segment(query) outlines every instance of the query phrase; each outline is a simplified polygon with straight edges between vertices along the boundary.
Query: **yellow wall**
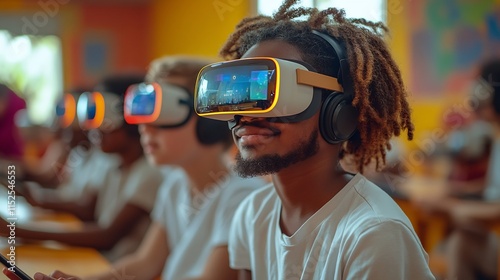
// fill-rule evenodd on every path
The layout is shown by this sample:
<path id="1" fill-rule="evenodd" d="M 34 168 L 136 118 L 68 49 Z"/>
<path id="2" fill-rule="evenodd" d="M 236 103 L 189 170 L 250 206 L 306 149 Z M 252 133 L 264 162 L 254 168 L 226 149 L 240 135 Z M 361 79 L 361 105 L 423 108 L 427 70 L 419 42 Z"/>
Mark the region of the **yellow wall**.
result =
<path id="1" fill-rule="evenodd" d="M 234 28 L 238 24 L 241 19 L 249 15 L 251 5 L 249 0 L 207 0 L 185 1 L 176 1 L 154 0 L 152 3 L 152 59 L 165 55 L 180 54 L 189 54 L 216 57 L 220 48 Z"/>
<path id="2" fill-rule="evenodd" d="M 400 67 L 405 84 L 409 87 L 409 80 L 411 68 L 410 61 L 411 43 L 407 18 L 409 9 L 408 5 L 408 1 L 392 0 L 387 0 L 387 21 L 390 31 L 390 35 L 388 39 L 389 46 L 396 62 Z M 412 117 L 416 128 L 415 135 L 415 141 L 408 143 L 409 147 L 415 147 L 419 139 L 427 137 L 427 133 L 439 127 L 443 118 L 443 111 L 447 102 L 443 96 L 431 98 L 416 98 L 410 91 L 410 97 L 412 110 Z"/>
<path id="3" fill-rule="evenodd" d="M 451 87 L 443 87 L 442 92 L 410 92 L 413 114 L 412 114 L 416 129 L 415 138 L 418 139 L 409 145 L 414 148 L 416 142 L 423 139 L 428 140 L 428 135 L 442 126 L 445 118 L 450 116 L 450 112 L 460 113 L 465 117 L 469 117 L 472 113 L 471 109 L 467 106 L 469 90 L 463 87 L 455 86 L 456 90 L 451 90 Z M 430 20 L 420 14 L 416 8 L 421 1 L 391 0 L 387 0 L 387 7 L 388 23 L 391 35 L 388 41 L 394 57 L 402 72 L 405 83 L 409 89 L 410 83 L 425 82 L 425 78 L 419 81 L 416 75 L 412 75 L 411 71 L 416 68 L 411 66 L 412 44 L 411 32 L 415 32 L 417 26 L 409 26 L 419 20 Z M 469 25 L 471 20 L 468 16 L 485 12 L 480 9 L 486 9 L 495 3 L 500 3 L 500 0 L 490 1 L 481 1 L 483 5 L 478 5 L 478 10 L 471 10 L 469 15 L 461 14 L 452 22 L 444 16 L 447 25 L 441 28 L 448 30 L 453 28 L 452 24 L 459 26 L 463 23 Z M 482 38 L 485 42 L 481 45 L 482 59 L 486 58 L 488 53 L 498 53 L 495 49 L 494 43 L 489 42 L 488 38 Z M 452 36 L 447 37 L 448 33 L 441 33 L 445 34 L 444 40 L 434 40 L 440 44 L 448 44 L 453 47 L 456 34 Z M 464 72 L 459 75 L 456 74 L 454 84 L 458 81 L 462 82 L 466 79 L 470 79 L 473 75 Z M 479 27 L 476 34 L 481 37 L 492 36 L 487 34 L 486 30 L 479 30 Z M 453 1 L 454 3 L 464 8 L 463 1 Z M 446 60 L 446 50 L 437 55 L 444 55 Z M 465 56 L 464 61 L 472 58 Z M 444 10 L 447 6 L 440 6 Z M 414 20 L 408 20 L 413 16 Z M 431 3 L 433 0 L 425 1 Z M 421 59 L 430 60 L 425 57 Z M 450 54 L 451 57 L 457 54 Z M 411 88 L 418 88 L 413 85 Z M 437 54 L 428 54 L 432 56 Z"/>
<path id="4" fill-rule="evenodd" d="M 19 10 L 20 8 L 24 8 L 25 5 L 26 4 L 20 1 L 10 0 L 3 0 L 5 1 L 0 1 L 0 11 L 4 12 L 6 11 Z"/>

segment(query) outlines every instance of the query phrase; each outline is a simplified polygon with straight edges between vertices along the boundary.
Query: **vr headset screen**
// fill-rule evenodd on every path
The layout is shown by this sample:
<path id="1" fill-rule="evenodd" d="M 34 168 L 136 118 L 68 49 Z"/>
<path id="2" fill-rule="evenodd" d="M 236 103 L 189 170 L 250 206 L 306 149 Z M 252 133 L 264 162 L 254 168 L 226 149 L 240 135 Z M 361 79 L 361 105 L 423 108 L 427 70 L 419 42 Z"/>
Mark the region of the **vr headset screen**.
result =
<path id="1" fill-rule="evenodd" d="M 158 125 L 164 127 L 173 127 L 178 126 L 186 122 L 190 115 L 193 105 L 193 101 L 190 93 L 184 88 L 167 83 L 143 83 L 132 85 L 128 88 L 124 100 L 124 106 L 123 115 L 126 122 L 130 124 L 147 124 Z"/>
<path id="2" fill-rule="evenodd" d="M 201 116 L 219 120 L 230 121 L 237 115 L 278 118 L 294 116 L 294 121 L 298 121 L 297 117 L 305 118 L 318 110 L 321 103 L 321 89 L 343 92 L 343 89 L 336 78 L 309 70 L 307 65 L 294 61 L 268 57 L 254 57 L 215 63 L 204 67 L 199 73 L 195 90 L 195 112 Z"/>
<path id="3" fill-rule="evenodd" d="M 64 128 L 69 127 L 74 122 L 76 113 L 76 101 L 73 95 L 69 94 L 64 94 L 62 99 L 57 103 L 56 108 L 56 116 L 58 117 L 61 127 Z"/>
<path id="4" fill-rule="evenodd" d="M 81 100 L 78 105 L 78 109 L 79 119 L 86 120 L 91 120 L 95 119 L 97 107 L 95 99 L 90 96 L 86 97 L 88 98 L 81 98 Z"/>
<path id="5" fill-rule="evenodd" d="M 263 64 L 245 65 L 226 67 L 211 67 L 206 69 L 200 73 L 198 85 L 197 111 L 200 113 L 212 112 L 222 110 L 242 111 L 247 110 L 265 110 L 272 104 L 274 97 L 274 93 L 276 78 L 274 64 Z"/>
<path id="6" fill-rule="evenodd" d="M 77 105 L 77 114 L 80 125 L 83 129 L 91 129 L 100 127 L 104 120 L 106 111 L 105 108 L 106 105 L 103 94 L 98 92 L 84 92 L 79 98 Z"/>
<path id="7" fill-rule="evenodd" d="M 87 115 L 87 119 L 94 119 L 96 115 L 96 104 L 93 100 L 88 103 Z"/>
<path id="8" fill-rule="evenodd" d="M 131 89 L 133 92 L 133 98 L 126 100 L 130 109 L 130 114 L 136 116 L 147 116 L 152 115 L 155 109 L 156 97 L 156 92 L 155 88 L 151 85 L 147 84 L 140 84 Z"/>

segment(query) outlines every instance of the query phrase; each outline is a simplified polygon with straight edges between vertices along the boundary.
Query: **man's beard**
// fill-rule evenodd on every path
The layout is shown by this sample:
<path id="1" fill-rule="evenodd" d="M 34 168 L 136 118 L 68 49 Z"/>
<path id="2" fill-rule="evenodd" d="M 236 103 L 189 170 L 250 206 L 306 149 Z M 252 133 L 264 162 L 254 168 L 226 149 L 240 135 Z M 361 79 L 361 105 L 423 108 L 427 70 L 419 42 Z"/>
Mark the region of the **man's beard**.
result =
<path id="1" fill-rule="evenodd" d="M 242 159 L 240 151 L 236 155 L 236 164 L 234 168 L 237 173 L 242 177 L 251 177 L 276 173 L 283 169 L 288 167 L 293 164 L 304 160 L 316 154 L 319 150 L 318 137 L 318 130 L 316 129 L 310 135 L 309 139 L 298 144 L 298 148 L 282 156 L 276 154 L 270 155 L 266 155 L 256 159 Z"/>

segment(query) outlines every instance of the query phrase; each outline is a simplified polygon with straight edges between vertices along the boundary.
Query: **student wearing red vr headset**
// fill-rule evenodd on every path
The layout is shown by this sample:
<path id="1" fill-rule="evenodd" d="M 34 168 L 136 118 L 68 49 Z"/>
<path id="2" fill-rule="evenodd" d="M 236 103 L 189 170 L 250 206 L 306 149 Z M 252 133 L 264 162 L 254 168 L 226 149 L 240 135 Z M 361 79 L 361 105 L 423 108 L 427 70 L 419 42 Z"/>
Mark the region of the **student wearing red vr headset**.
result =
<path id="1" fill-rule="evenodd" d="M 351 155 L 360 171 L 374 158 L 382 168 L 390 139 L 406 130 L 408 138 L 412 139 L 413 131 L 406 91 L 399 71 L 383 39 L 386 28 L 382 23 L 374 23 L 361 19 L 347 19 L 342 11 L 332 8 L 322 11 L 306 8 L 294 8 L 295 0 L 287 0 L 272 17 L 260 16 L 243 19 L 222 49 L 221 55 L 229 61 L 216 63 L 204 68 L 199 76 L 195 98 L 197 112 L 200 116 L 228 121 L 238 148 L 236 168 L 241 176 L 272 175 L 273 184 L 253 193 L 242 203 L 234 217 L 229 242 L 231 268 L 240 270 L 242 279 L 434 279 L 428 265 L 427 256 L 409 220 L 391 197 L 360 174 L 349 174 L 342 169 L 339 162 L 346 155 Z"/>
<path id="2" fill-rule="evenodd" d="M 229 255 L 227 247 L 229 231 L 233 215 L 243 199 L 253 191 L 265 185 L 265 181 L 259 178 L 242 179 L 230 170 L 227 155 L 228 149 L 234 145 L 226 122 L 197 117 L 193 109 L 193 90 L 199 70 L 211 61 L 199 58 L 178 56 L 171 56 L 152 61 L 145 83 L 134 85 L 129 88 L 125 101 L 125 119 L 130 123 L 140 123 L 141 141 L 148 159 L 153 165 L 168 165 L 165 170 L 166 178 L 158 195 L 152 215 L 153 222 L 139 249 L 134 253 L 125 257 L 114 263 L 112 270 L 87 279 L 114 279 L 120 276 L 144 280 L 157 278 L 177 280 L 186 279 L 212 279 L 217 280 L 236 279 L 238 272 L 229 268 Z M 54 272 L 51 276 L 57 279 L 77 279 L 60 272 Z M 38 273 L 34 279 L 54 279 Z"/>

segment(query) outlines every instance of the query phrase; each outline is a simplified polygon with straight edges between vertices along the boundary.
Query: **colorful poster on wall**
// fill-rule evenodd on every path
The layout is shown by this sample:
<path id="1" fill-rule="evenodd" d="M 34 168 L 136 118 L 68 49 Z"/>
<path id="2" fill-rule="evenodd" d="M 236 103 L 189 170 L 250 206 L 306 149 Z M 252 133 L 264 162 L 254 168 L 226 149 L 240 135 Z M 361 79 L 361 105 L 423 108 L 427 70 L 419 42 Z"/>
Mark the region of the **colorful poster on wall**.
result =
<path id="1" fill-rule="evenodd" d="M 500 0 L 414 0 L 409 3 L 411 47 L 411 91 L 419 95 L 430 96 L 447 94 L 462 93 L 466 91 L 474 74 L 475 69 L 480 62 L 493 56 L 500 56 Z"/>

